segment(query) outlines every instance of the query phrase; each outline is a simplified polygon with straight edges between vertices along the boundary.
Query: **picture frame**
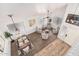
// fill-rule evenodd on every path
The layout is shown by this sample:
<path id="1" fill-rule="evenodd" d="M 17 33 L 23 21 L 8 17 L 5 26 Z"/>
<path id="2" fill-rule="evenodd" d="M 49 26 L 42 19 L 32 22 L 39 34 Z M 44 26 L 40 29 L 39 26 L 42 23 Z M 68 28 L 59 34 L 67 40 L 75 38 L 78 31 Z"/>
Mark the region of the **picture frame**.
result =
<path id="1" fill-rule="evenodd" d="M 28 24 L 29 22 L 29 27 L 33 27 L 36 23 L 36 21 L 33 17 L 33 19 L 29 19 Z"/>

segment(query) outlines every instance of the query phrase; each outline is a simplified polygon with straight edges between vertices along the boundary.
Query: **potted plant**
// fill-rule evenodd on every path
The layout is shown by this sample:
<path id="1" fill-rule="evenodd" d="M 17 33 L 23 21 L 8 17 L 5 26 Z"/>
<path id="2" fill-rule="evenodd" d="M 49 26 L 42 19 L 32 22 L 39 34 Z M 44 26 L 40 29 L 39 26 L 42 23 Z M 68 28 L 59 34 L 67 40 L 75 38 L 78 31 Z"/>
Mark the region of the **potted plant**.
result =
<path id="1" fill-rule="evenodd" d="M 11 40 L 11 42 L 13 42 L 15 41 L 11 38 L 12 34 L 8 32 L 4 32 L 5 39 L 6 38 L 10 38 Z"/>

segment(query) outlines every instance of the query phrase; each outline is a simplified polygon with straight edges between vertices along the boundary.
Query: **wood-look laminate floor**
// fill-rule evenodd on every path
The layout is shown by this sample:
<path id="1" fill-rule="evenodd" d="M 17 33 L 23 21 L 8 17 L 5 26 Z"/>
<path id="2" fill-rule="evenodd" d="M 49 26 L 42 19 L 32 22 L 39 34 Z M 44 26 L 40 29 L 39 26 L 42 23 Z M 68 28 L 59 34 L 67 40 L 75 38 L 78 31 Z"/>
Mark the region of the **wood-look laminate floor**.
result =
<path id="1" fill-rule="evenodd" d="M 59 55 L 60 56 L 65 54 L 70 47 L 68 44 L 61 40 L 56 37 L 58 36 L 53 34 L 53 32 L 48 40 L 42 40 L 41 35 L 37 33 L 33 33 L 29 35 L 30 40 L 34 46 L 34 48 L 31 52 L 30 54 L 29 52 L 29 55 L 42 56 L 58 56 Z"/>
<path id="2" fill-rule="evenodd" d="M 32 42 L 33 46 L 33 48 L 28 55 L 35 55 L 37 53 L 49 44 L 55 40 L 57 35 L 51 34 L 52 35 L 48 38 L 50 39 L 44 40 L 42 40 L 41 36 L 42 35 L 36 32 L 33 33 L 27 36 L 29 37 L 31 42 Z"/>
<path id="3" fill-rule="evenodd" d="M 42 40 L 41 36 L 42 35 L 36 32 L 33 33 L 29 34 L 28 36 L 30 40 L 30 41 L 33 45 L 32 49 L 30 50 L 29 54 L 26 55 L 29 56 L 35 56 L 33 55 L 38 56 L 51 56 L 64 55 L 70 47 L 68 44 L 59 39 L 57 39 L 57 35 L 51 34 L 51 35 L 48 40 Z M 12 52 L 16 52 L 14 51 L 16 50 L 12 51 Z M 14 49 L 16 49 L 15 47 Z"/>
<path id="4" fill-rule="evenodd" d="M 63 55 L 67 52 L 70 47 L 69 45 L 57 38 L 58 39 L 54 39 L 56 40 L 54 41 L 48 45 L 40 51 L 34 55 L 37 56 L 62 56 Z"/>

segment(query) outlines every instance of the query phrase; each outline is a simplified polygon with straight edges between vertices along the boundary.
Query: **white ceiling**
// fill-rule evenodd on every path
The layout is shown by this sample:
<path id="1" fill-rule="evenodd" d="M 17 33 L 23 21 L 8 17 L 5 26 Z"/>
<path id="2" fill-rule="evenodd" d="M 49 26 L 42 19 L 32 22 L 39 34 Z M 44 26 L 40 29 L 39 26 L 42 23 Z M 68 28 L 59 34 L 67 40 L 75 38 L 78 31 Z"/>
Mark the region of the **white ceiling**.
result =
<path id="1" fill-rule="evenodd" d="M 6 15 L 10 14 L 14 14 L 13 15 L 15 21 L 26 19 L 27 17 L 34 16 L 41 14 L 42 14 L 46 13 L 47 9 L 49 9 L 53 11 L 59 8 L 61 8 L 67 5 L 65 4 L 57 4 L 59 3 L 55 4 L 56 3 L 52 4 L 54 3 L 50 4 L 40 4 L 26 3 L 0 3 L 0 23 L 5 22 L 3 23 L 7 23 L 11 22 L 10 18 Z"/>

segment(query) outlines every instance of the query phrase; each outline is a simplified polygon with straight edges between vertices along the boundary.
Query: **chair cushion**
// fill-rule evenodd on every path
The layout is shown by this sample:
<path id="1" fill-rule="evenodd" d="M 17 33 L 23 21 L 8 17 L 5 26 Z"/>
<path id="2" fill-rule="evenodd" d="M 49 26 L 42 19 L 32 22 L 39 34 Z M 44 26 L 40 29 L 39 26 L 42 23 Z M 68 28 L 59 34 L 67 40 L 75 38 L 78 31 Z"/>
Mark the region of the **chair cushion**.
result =
<path id="1" fill-rule="evenodd" d="M 23 42 L 19 42 L 19 47 L 21 47 L 25 44 Z"/>
<path id="2" fill-rule="evenodd" d="M 18 41 L 19 43 L 24 41 L 20 38 L 19 40 L 18 38 Z"/>
<path id="3" fill-rule="evenodd" d="M 26 43 L 30 41 L 27 39 L 23 41 Z"/>
<path id="4" fill-rule="evenodd" d="M 28 46 L 22 50 L 25 52 L 28 53 L 29 51 L 29 46 Z"/>

